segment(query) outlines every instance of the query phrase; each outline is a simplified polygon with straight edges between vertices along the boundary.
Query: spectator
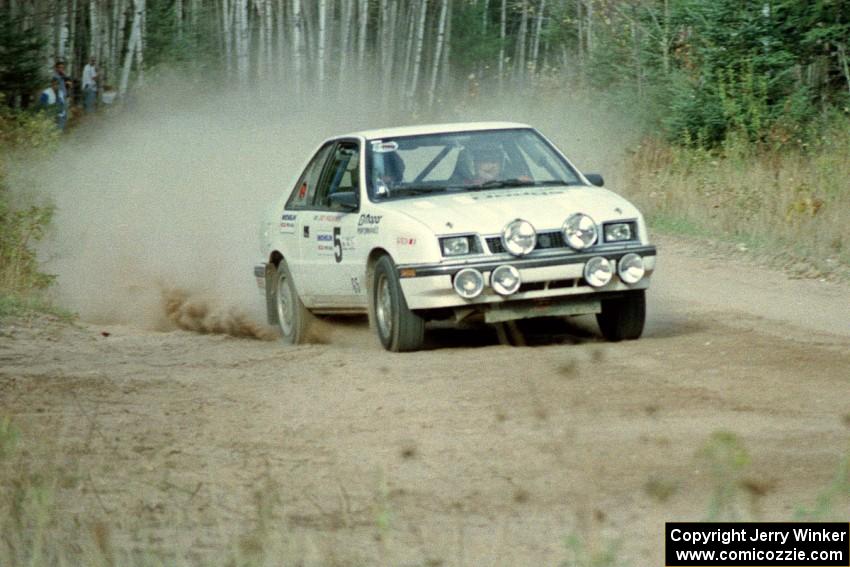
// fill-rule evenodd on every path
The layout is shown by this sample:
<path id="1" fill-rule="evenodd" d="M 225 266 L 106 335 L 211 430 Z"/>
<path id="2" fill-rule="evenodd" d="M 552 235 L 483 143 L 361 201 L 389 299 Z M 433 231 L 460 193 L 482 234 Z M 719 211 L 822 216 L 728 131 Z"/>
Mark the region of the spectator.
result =
<path id="1" fill-rule="evenodd" d="M 54 65 L 54 70 L 52 78 L 58 81 L 59 92 L 62 94 L 63 100 L 67 100 L 68 93 L 66 84 L 69 80 L 65 73 L 65 62 L 59 58 Z"/>
<path id="2" fill-rule="evenodd" d="M 41 93 L 39 100 L 39 109 L 54 115 L 57 126 L 60 130 L 64 130 L 67 118 L 67 111 L 65 99 L 60 88 L 60 81 L 52 77 L 50 86 Z"/>
<path id="3" fill-rule="evenodd" d="M 96 57 L 90 57 L 89 62 L 84 68 L 82 78 L 83 102 L 84 108 L 86 113 L 92 113 L 95 109 L 97 98 L 97 91 L 98 75 L 96 67 Z"/>

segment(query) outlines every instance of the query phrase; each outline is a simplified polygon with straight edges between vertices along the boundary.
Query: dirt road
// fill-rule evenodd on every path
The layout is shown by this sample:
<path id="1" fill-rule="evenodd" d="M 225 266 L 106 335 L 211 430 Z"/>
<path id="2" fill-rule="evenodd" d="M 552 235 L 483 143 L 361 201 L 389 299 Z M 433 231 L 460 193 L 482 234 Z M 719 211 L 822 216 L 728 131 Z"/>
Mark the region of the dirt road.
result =
<path id="1" fill-rule="evenodd" d="M 432 350 L 399 356 L 382 351 L 363 320 L 321 323 L 326 343 L 286 348 L 274 342 L 186 332 L 151 332 L 129 327 L 6 322 L 0 334 L 0 416 L 9 415 L 21 432 L 20 457 L 29 471 L 50 471 L 56 481 L 57 533 L 87 533 L 115 553 L 152 552 L 182 556 L 188 563 L 225 564 L 225 557 L 265 550 L 272 564 L 337 565 L 558 565 L 572 557 L 571 536 L 592 552 L 612 551 L 626 565 L 662 565 L 663 521 L 706 519 L 716 508 L 722 518 L 788 520 L 830 486 L 842 458 L 850 454 L 850 290 L 847 286 L 789 278 L 740 259 L 718 258 L 670 239 L 660 241 L 660 264 L 650 298 L 650 319 L 643 340 L 611 345 L 596 339 L 592 322 L 546 329 L 527 348 L 500 347 L 489 333 L 435 332 Z M 844 492 L 833 498 L 835 518 L 846 520 L 850 497 Z M 720 498 L 718 483 L 731 490 Z"/>

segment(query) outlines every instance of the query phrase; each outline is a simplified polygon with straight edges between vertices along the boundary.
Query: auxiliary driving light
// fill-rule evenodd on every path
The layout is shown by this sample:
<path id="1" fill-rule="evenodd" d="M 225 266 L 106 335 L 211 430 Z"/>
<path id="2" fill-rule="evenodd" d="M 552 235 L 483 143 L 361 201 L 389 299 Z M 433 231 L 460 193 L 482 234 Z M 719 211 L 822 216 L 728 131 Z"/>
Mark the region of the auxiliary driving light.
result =
<path id="1" fill-rule="evenodd" d="M 482 293 L 484 286 L 484 278 L 481 272 L 472 268 L 465 268 L 455 275 L 453 286 L 457 294 L 466 299 L 473 299 Z"/>
<path id="2" fill-rule="evenodd" d="M 522 256 L 528 254 L 535 248 L 537 241 L 536 229 L 527 221 L 520 219 L 516 219 L 505 226 L 502 232 L 502 243 L 504 248 L 510 253 L 516 256 Z"/>
<path id="3" fill-rule="evenodd" d="M 491 287 L 499 294 L 505 296 L 515 293 L 519 288 L 521 284 L 521 280 L 519 272 L 515 267 L 508 265 L 502 265 L 493 270 L 490 277 Z"/>
<path id="4" fill-rule="evenodd" d="M 641 280 L 645 274 L 645 268 L 643 258 L 637 254 L 630 253 L 623 256 L 619 261 L 617 267 L 618 274 L 621 280 L 627 284 L 634 284 Z"/>
<path id="5" fill-rule="evenodd" d="M 594 287 L 600 287 L 604 286 L 610 282 L 613 276 L 613 268 L 611 262 L 607 259 L 603 257 L 593 257 L 585 264 L 584 271 L 584 277 L 588 284 Z"/>
<path id="6" fill-rule="evenodd" d="M 569 246 L 576 250 L 581 250 L 592 246 L 597 240 L 598 234 L 595 222 L 591 217 L 582 213 L 576 213 L 567 218 L 562 228 L 563 235 L 565 240 Z"/>

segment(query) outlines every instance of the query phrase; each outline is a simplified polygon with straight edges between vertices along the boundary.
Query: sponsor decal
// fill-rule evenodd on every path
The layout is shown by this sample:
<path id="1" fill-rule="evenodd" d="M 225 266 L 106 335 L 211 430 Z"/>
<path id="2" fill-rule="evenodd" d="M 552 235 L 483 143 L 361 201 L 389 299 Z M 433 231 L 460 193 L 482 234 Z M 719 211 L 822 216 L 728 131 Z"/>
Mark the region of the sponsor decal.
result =
<path id="1" fill-rule="evenodd" d="M 398 147 L 397 143 L 393 141 L 388 142 L 384 142 L 377 140 L 372 142 L 372 151 L 378 153 L 388 153 L 392 152 L 397 151 Z"/>
<path id="2" fill-rule="evenodd" d="M 379 230 L 379 226 L 382 219 L 382 215 L 361 214 L 358 220 L 358 228 L 357 230 L 358 234 L 378 234 Z"/>
<path id="3" fill-rule="evenodd" d="M 296 226 L 297 215 L 288 213 L 281 214 L 281 217 L 279 227 L 281 233 L 294 233 Z"/>
<path id="4" fill-rule="evenodd" d="M 555 189 L 553 190 L 531 190 L 505 193 L 501 192 L 494 194 L 485 194 L 470 196 L 471 199 L 476 200 L 484 200 L 507 197 L 532 196 L 562 195 L 566 192 L 563 190 Z"/>
<path id="5" fill-rule="evenodd" d="M 317 243 L 317 253 L 324 256 L 334 254 L 334 235 L 330 232 L 317 232 L 315 239 Z"/>
<path id="6" fill-rule="evenodd" d="M 314 221 L 325 222 L 339 222 L 343 218 L 343 214 L 316 214 L 313 218 Z"/>
<path id="7" fill-rule="evenodd" d="M 416 246 L 416 239 L 414 238 L 404 236 L 400 236 L 395 239 L 398 246 Z"/>
<path id="8" fill-rule="evenodd" d="M 351 277 L 350 280 L 352 289 L 354 293 L 354 294 L 359 295 L 362 293 L 362 290 L 360 282 L 358 277 Z"/>

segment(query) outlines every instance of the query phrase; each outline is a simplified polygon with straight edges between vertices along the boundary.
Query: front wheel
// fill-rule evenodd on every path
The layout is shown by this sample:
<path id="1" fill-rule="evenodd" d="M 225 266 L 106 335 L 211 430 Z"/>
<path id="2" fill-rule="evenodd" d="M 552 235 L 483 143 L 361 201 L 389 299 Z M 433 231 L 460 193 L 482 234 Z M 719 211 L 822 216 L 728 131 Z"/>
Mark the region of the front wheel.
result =
<path id="1" fill-rule="evenodd" d="M 602 311 L 596 315 L 597 321 L 601 332 L 605 339 L 611 341 L 632 340 L 640 338 L 644 327 L 646 313 L 645 290 L 633 290 L 618 298 L 602 300 Z"/>
<path id="2" fill-rule="evenodd" d="M 292 278 L 285 261 L 281 260 L 275 277 L 274 298 L 278 324 L 282 334 L 282 339 L 285 344 L 300 344 L 305 342 L 310 319 L 310 314 L 299 297 L 294 285 Z"/>
<path id="3" fill-rule="evenodd" d="M 408 307 L 401 288 L 395 266 L 389 256 L 382 256 L 377 262 L 375 266 L 371 289 L 371 313 L 380 340 L 385 349 L 393 352 L 412 351 L 420 349 L 424 342 L 424 331 L 425 323 L 424 319 L 411 311 Z"/>

